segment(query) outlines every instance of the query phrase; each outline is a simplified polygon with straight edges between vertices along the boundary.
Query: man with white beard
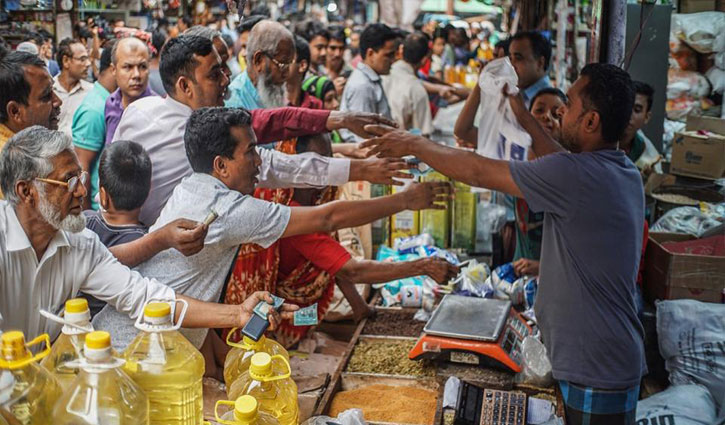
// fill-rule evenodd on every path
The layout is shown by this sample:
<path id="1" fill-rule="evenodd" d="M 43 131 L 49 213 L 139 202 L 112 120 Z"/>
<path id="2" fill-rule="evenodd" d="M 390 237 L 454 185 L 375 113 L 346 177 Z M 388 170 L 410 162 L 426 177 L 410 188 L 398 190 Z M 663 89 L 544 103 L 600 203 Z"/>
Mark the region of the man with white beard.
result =
<path id="1" fill-rule="evenodd" d="M 0 201 L 0 331 L 22 330 L 29 338 L 47 332 L 53 340 L 59 335 L 62 326 L 39 315 L 40 308 L 59 315 L 67 299 L 75 298 L 80 291 L 94 296 L 133 318 L 140 316 L 146 302 L 152 299 L 183 300 L 189 303 L 183 326 L 190 328 L 243 327 L 253 314 L 252 310 L 261 299 L 273 304 L 268 292 L 256 292 L 240 306 L 204 302 L 175 293 L 173 289 L 154 280 L 145 278 L 121 264 L 90 230 L 85 229 L 85 218 L 82 212 L 82 201 L 86 193 L 87 172 L 83 171 L 74 150 L 71 138 L 63 133 L 38 126 L 33 126 L 19 132 L 10 139 L 0 153 L 0 185 L 8 201 Z M 279 315 L 271 316 L 272 323 L 278 323 Z M 296 307 L 286 306 L 291 311 Z M 292 316 L 287 312 L 281 316 Z"/>
<path id="2" fill-rule="evenodd" d="M 273 21 L 262 20 L 252 28 L 247 45 L 247 69 L 233 80 L 228 89 L 230 94 L 229 98 L 225 102 L 226 107 L 243 107 L 249 110 L 287 106 L 286 91 L 286 80 L 289 68 L 295 58 L 295 45 L 292 33 L 281 24 Z"/>

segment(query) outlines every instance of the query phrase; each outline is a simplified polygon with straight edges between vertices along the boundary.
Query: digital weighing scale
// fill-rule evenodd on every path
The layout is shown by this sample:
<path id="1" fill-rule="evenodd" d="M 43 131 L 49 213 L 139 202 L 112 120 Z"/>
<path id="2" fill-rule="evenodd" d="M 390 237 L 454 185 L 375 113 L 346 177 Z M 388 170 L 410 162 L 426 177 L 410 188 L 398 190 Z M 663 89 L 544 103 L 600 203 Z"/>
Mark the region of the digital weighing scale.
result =
<path id="1" fill-rule="evenodd" d="M 414 360 L 426 358 L 440 359 L 460 363 L 500 367 L 516 372 L 521 372 L 521 344 L 526 336 L 532 335 L 533 331 L 519 313 L 514 310 L 510 301 L 461 296 L 448 294 L 443 298 L 424 328 L 423 333 L 409 354 L 409 358 Z"/>

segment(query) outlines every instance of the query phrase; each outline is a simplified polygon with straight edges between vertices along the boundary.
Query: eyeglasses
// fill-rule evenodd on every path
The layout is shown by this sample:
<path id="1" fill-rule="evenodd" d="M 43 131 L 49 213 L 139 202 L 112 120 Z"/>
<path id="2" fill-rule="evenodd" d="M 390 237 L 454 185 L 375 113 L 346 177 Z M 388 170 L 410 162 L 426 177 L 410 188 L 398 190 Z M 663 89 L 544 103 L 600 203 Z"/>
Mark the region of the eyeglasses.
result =
<path id="1" fill-rule="evenodd" d="M 42 182 L 64 186 L 66 186 L 69 193 L 75 193 L 79 182 L 84 185 L 87 183 L 89 175 L 87 171 L 83 171 L 79 176 L 72 177 L 65 182 L 51 179 L 39 178 L 34 179 Z"/>
<path id="2" fill-rule="evenodd" d="M 280 70 L 282 73 L 286 72 L 289 67 L 292 63 L 282 63 L 275 59 L 272 54 L 271 54 L 267 52 L 263 52 Z"/>
<path id="3" fill-rule="evenodd" d="M 76 60 L 80 62 L 85 62 L 90 60 L 89 56 L 84 56 L 80 57 L 72 57 L 73 60 Z"/>

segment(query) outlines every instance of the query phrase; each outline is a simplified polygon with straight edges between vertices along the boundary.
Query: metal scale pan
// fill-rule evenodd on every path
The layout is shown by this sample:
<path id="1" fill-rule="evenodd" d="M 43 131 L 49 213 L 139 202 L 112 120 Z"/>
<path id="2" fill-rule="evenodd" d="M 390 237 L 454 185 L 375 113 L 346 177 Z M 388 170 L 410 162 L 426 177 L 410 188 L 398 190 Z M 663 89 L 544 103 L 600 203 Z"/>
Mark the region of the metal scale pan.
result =
<path id="1" fill-rule="evenodd" d="M 497 342 L 512 308 L 512 302 L 505 300 L 487 299 L 454 295 L 449 294 L 444 297 L 424 328 L 424 333 L 436 336 L 487 342 Z"/>

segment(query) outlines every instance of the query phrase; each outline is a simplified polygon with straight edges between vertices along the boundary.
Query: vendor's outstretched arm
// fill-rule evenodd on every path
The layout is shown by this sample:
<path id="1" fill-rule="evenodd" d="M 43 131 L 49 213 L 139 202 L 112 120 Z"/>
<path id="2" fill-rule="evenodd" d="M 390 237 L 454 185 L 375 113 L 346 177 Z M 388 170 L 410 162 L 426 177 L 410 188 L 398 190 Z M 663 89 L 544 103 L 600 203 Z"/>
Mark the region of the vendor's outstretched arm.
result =
<path id="1" fill-rule="evenodd" d="M 445 209 L 444 205 L 440 204 L 450 197 L 450 185 L 442 182 L 433 182 L 429 183 L 412 184 L 408 190 L 389 196 L 366 200 L 354 201 L 337 201 L 314 207 L 292 207 L 289 221 L 282 237 L 321 232 L 328 233 L 339 229 L 363 225 L 394 214 L 404 210 L 437 209 Z"/>
<path id="2" fill-rule="evenodd" d="M 521 191 L 513 180 L 509 167 L 508 161 L 490 159 L 465 150 L 444 146 L 433 142 L 425 138 L 401 131 L 388 129 L 377 126 L 370 126 L 369 130 L 381 135 L 364 143 L 363 147 L 372 148 L 369 155 L 378 155 L 382 157 L 401 157 L 409 155 L 413 155 L 439 172 L 453 179 L 472 186 L 486 188 L 522 197 Z"/>
<path id="3" fill-rule="evenodd" d="M 458 268 L 445 260 L 431 257 L 432 258 L 424 258 L 412 261 L 392 262 L 383 262 L 371 260 L 360 260 L 352 258 L 345 263 L 340 269 L 335 276 L 349 282 L 360 283 L 379 283 L 388 282 L 409 277 L 426 275 L 434 279 L 437 283 L 442 284 L 455 277 L 458 272 Z"/>
<path id="4" fill-rule="evenodd" d="M 532 139 L 532 149 L 536 158 L 553 153 L 565 151 L 565 149 L 549 134 L 543 128 L 526 107 L 522 97 L 519 94 L 514 96 L 509 96 L 510 103 L 513 111 L 520 125 L 528 132 Z"/>
<path id="5" fill-rule="evenodd" d="M 477 83 L 476 85 L 468 97 L 460 114 L 455 124 L 454 131 L 454 135 L 459 138 L 470 144 L 477 144 L 478 140 L 478 130 L 474 123 L 475 118 L 480 102 L 480 90 Z"/>

